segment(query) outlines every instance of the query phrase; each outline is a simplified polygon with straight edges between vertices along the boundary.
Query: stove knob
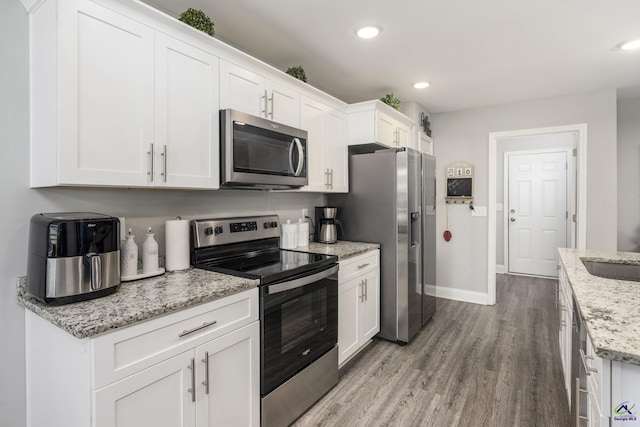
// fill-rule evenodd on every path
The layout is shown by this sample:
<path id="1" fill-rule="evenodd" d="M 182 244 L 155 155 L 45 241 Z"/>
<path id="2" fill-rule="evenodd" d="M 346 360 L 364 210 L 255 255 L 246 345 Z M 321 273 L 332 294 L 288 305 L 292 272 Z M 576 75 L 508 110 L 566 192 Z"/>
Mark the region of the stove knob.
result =
<path id="1" fill-rule="evenodd" d="M 221 234 L 223 233 L 223 229 L 222 226 L 216 226 L 214 230 L 215 234 L 216 235 Z"/>
<path id="2" fill-rule="evenodd" d="M 204 229 L 204 233 L 207 237 L 208 236 L 214 233 L 214 231 L 212 227 L 207 227 Z"/>
<path id="3" fill-rule="evenodd" d="M 277 222 L 274 221 L 270 223 L 270 224 L 272 228 L 276 228 L 277 226 Z"/>
<path id="4" fill-rule="evenodd" d="M 267 229 L 270 228 L 270 223 L 266 222 L 264 223 L 263 224 L 263 228 Z"/>

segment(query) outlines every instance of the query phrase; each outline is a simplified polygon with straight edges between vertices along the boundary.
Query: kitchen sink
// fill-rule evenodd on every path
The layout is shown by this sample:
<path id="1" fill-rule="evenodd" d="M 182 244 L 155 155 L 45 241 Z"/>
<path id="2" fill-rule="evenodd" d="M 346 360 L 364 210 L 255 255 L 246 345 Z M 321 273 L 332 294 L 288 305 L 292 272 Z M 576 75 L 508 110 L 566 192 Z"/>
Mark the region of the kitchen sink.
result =
<path id="1" fill-rule="evenodd" d="M 623 264 L 608 262 L 595 261 L 581 260 L 590 274 L 600 277 L 619 280 L 633 281 L 640 282 L 640 264 Z"/>

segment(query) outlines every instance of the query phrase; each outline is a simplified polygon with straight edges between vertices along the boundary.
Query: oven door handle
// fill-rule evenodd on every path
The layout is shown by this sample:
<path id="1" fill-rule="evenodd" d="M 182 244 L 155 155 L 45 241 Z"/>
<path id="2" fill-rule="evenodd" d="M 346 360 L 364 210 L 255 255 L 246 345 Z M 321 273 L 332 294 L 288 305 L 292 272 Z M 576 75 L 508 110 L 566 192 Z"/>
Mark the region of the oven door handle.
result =
<path id="1" fill-rule="evenodd" d="M 339 265 L 337 265 L 329 269 L 307 276 L 293 280 L 267 286 L 267 294 L 274 294 L 294 289 L 299 288 L 318 281 L 325 278 L 337 273 L 339 269 Z"/>

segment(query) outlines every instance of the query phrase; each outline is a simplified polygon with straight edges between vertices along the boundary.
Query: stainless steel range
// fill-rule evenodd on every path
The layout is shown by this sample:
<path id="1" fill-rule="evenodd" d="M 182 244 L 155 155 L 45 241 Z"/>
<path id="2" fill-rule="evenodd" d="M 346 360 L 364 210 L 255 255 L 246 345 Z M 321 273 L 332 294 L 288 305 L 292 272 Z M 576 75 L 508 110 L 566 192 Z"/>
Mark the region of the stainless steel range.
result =
<path id="1" fill-rule="evenodd" d="M 260 378 L 261 388 L 261 426 L 284 426 L 290 424 L 338 382 L 337 342 L 338 292 L 338 257 L 279 249 L 280 223 L 277 215 L 264 216 L 198 220 L 191 221 L 192 246 L 191 261 L 195 267 L 260 280 L 261 366 Z"/>

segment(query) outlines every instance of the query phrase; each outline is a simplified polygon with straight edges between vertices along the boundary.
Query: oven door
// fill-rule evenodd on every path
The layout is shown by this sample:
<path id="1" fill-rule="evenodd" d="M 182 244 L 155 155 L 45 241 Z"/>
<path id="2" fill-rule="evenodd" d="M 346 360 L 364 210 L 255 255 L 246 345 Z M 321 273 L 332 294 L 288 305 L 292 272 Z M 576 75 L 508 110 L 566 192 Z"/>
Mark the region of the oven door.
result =
<path id="1" fill-rule="evenodd" d="M 220 115 L 222 138 L 221 148 L 222 152 L 221 184 L 226 187 L 290 188 L 295 188 L 307 185 L 307 132 L 271 121 L 266 119 L 245 114 L 234 110 L 222 110 Z"/>
<path id="2" fill-rule="evenodd" d="M 333 265 L 324 270 L 278 283 L 261 286 L 261 392 L 264 396 L 337 345 L 338 298 L 338 265 Z"/>

